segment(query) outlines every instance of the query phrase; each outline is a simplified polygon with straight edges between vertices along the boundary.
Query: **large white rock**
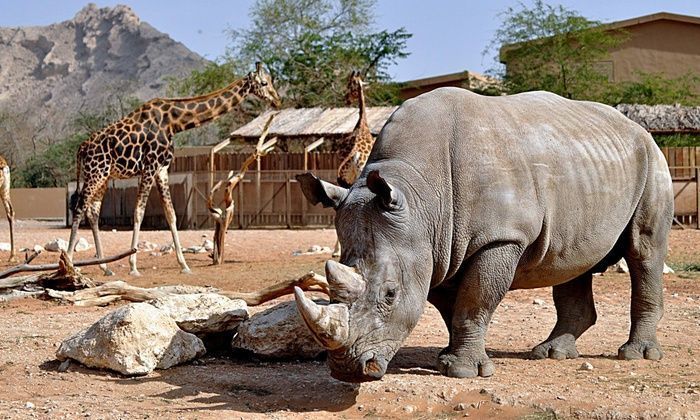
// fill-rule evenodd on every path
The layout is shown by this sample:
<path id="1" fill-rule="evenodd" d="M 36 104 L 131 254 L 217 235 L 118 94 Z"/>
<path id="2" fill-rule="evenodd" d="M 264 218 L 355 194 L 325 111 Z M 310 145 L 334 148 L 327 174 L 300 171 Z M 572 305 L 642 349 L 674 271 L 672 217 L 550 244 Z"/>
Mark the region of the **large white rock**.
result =
<path id="1" fill-rule="evenodd" d="M 615 264 L 609 267 L 608 269 L 619 273 L 629 273 L 629 268 L 626 261 L 623 257 Z M 665 274 L 674 273 L 674 270 L 664 263 L 663 272 Z"/>
<path id="2" fill-rule="evenodd" d="M 204 344 L 197 336 L 180 330 L 174 320 L 162 311 L 147 303 L 135 303 L 120 308 L 108 314 L 91 326 L 64 341 L 60 346 L 56 355 L 59 360 L 73 359 L 89 367 L 110 369 L 126 375 L 141 375 L 150 373 L 155 369 L 165 369 L 188 361 L 205 354 Z"/>
<path id="3" fill-rule="evenodd" d="M 202 334 L 222 332 L 235 330 L 241 322 L 249 318 L 245 301 L 238 299 L 230 299 L 225 296 L 214 293 L 193 294 L 171 295 L 148 302 L 172 318 L 182 330 L 195 334 Z"/>
<path id="4" fill-rule="evenodd" d="M 67 251 L 68 247 L 68 242 L 60 238 L 53 239 L 55 240 L 50 241 L 43 246 L 43 247 L 46 251 L 53 252 Z"/>
<path id="5" fill-rule="evenodd" d="M 248 350 L 259 356 L 280 359 L 311 359 L 317 357 L 326 350 L 316 342 L 298 312 L 294 301 L 285 302 L 254 315 L 249 319 L 239 325 L 237 334 L 232 341 L 232 348 Z"/>
<path id="6" fill-rule="evenodd" d="M 92 246 L 89 243 L 84 237 L 80 237 L 74 247 L 75 252 L 81 252 L 89 250 Z M 67 243 L 66 246 L 67 248 Z"/>
<path id="7" fill-rule="evenodd" d="M 11 251 L 11 245 L 10 243 L 0 242 L 0 251 L 4 251 L 8 252 Z"/>

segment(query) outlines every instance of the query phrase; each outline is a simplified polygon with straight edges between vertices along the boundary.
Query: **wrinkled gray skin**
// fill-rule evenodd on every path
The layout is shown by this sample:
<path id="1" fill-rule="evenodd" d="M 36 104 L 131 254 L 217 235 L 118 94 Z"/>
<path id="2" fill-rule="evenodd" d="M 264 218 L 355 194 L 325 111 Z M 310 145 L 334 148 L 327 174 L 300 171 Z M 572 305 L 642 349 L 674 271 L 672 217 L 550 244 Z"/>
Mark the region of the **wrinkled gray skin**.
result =
<path id="1" fill-rule="evenodd" d="M 629 263 L 632 287 L 630 336 L 618 352 L 620 359 L 659 359 L 663 356 L 655 334 L 663 310 L 662 271 L 673 210 L 671 179 L 663 156 L 647 132 L 611 107 L 591 102 L 572 101 L 544 91 L 501 97 L 483 97 L 458 88 L 441 88 L 405 102 L 387 122 L 358 181 L 347 191 L 307 174 L 298 177 L 308 199 L 337 209 L 336 227 L 343 250 L 340 263 L 329 261 L 326 267 L 334 305 L 318 308 L 331 314 L 315 324 L 313 313 L 304 310 L 304 296 L 297 290 L 300 313 L 328 349 L 331 374 L 338 379 L 355 382 L 381 379 L 388 363 L 421 316 L 426 300 L 438 308 L 450 333 L 449 346 L 439 354 L 438 370 L 451 377 L 491 376 L 495 368 L 485 352 L 484 337 L 493 312 L 508 290 L 552 286 L 558 321 L 549 337 L 531 351 L 535 358 L 577 358 L 575 340 L 597 320 L 591 288 L 592 275 L 624 256 Z"/>

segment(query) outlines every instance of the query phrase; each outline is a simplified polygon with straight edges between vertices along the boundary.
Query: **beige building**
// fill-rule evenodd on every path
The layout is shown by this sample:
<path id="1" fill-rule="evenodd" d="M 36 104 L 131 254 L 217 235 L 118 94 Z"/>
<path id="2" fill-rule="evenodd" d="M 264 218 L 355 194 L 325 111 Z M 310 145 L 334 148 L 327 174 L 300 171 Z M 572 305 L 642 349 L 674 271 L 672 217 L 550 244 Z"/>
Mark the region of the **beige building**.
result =
<path id="1" fill-rule="evenodd" d="M 626 40 L 618 47 L 611 51 L 609 59 L 599 62 L 599 69 L 607 74 L 610 80 L 617 82 L 635 80 L 635 74 L 639 72 L 648 73 L 663 73 L 666 77 L 675 78 L 691 73 L 700 76 L 700 18 L 664 12 L 653 14 L 607 24 L 611 30 L 623 30 L 626 34 Z M 507 60 L 501 50 L 501 62 L 508 66 Z"/>

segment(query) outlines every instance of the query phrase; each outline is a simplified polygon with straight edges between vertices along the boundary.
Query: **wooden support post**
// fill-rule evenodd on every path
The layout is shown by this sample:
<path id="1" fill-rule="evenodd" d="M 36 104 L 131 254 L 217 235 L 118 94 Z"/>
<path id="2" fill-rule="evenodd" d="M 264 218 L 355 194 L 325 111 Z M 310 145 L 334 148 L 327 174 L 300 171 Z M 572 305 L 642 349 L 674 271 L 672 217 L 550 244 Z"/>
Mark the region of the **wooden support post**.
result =
<path id="1" fill-rule="evenodd" d="M 285 190 L 286 196 L 285 194 L 286 220 L 287 228 L 291 228 L 292 224 L 291 217 L 291 180 L 287 177 L 285 184 Z"/>
<path id="2" fill-rule="evenodd" d="M 695 170 L 696 192 L 696 226 L 699 230 L 700 228 L 700 167 L 696 167 Z"/>

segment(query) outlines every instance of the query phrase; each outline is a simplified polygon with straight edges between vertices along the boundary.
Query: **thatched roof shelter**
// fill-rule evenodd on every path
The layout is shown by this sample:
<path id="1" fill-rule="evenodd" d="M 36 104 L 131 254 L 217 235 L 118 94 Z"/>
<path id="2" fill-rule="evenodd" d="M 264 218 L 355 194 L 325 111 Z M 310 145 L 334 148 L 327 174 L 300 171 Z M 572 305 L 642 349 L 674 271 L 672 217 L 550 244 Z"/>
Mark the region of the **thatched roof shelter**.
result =
<path id="1" fill-rule="evenodd" d="M 616 106 L 617 109 L 629 118 L 639 124 L 651 133 L 665 134 L 676 133 L 700 133 L 700 107 L 686 107 L 678 105 L 639 105 L 621 104 Z"/>
<path id="2" fill-rule="evenodd" d="M 231 138 L 241 138 L 247 141 L 257 141 L 270 114 L 276 113 L 275 117 L 269 130 L 268 137 L 289 138 L 295 138 L 299 139 L 324 137 L 329 138 L 337 138 L 351 133 L 358 120 L 358 107 L 345 107 L 343 108 L 309 108 L 274 110 L 267 111 L 250 122 L 231 133 Z M 373 135 L 377 136 L 390 116 L 398 107 L 389 107 L 367 107 L 367 114 L 368 124 Z"/>

